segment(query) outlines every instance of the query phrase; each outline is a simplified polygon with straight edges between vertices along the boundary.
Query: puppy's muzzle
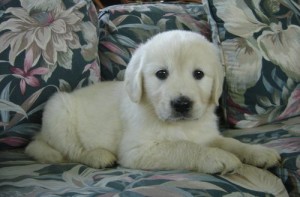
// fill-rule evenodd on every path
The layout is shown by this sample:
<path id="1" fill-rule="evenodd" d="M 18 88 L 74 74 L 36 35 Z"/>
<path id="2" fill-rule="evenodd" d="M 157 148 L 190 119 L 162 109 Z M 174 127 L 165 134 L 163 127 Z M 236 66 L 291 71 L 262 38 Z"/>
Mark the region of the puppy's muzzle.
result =
<path id="1" fill-rule="evenodd" d="M 187 97 L 183 96 L 181 96 L 171 101 L 170 104 L 173 110 L 177 116 L 184 116 L 184 117 L 188 116 L 190 112 L 192 109 L 193 105 L 193 101 Z"/>

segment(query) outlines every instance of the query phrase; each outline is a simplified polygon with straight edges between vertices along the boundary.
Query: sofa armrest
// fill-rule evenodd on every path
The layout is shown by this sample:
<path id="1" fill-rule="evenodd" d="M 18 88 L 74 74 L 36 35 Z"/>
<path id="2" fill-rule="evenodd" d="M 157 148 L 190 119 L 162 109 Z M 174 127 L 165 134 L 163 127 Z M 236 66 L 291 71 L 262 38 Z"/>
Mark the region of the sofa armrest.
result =
<path id="1" fill-rule="evenodd" d="M 97 52 L 98 40 L 97 13 L 92 1 L 80 1 L 76 3 L 72 0 L 67 0 L 59 1 L 55 4 L 51 1 L 25 1 L 15 0 L 9 1 L 1 2 L 0 7 L 1 12 L 0 19 L 0 43 L 1 47 L 0 52 L 1 65 L 0 80 L 0 149 L 24 146 L 39 129 L 41 121 L 41 115 L 44 104 L 51 95 L 57 91 L 69 91 L 98 81 L 100 73 L 98 53 Z"/>

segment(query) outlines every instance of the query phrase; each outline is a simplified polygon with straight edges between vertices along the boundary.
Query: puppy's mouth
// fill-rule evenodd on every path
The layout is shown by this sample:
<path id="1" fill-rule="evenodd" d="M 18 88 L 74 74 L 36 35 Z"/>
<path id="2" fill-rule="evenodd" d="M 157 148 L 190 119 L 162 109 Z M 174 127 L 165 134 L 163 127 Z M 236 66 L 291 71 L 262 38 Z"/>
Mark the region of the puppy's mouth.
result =
<path id="1" fill-rule="evenodd" d="M 184 121 L 190 121 L 197 120 L 199 119 L 195 117 L 190 114 L 191 113 L 185 114 L 174 112 L 173 114 L 165 119 L 165 121 L 169 122 Z"/>

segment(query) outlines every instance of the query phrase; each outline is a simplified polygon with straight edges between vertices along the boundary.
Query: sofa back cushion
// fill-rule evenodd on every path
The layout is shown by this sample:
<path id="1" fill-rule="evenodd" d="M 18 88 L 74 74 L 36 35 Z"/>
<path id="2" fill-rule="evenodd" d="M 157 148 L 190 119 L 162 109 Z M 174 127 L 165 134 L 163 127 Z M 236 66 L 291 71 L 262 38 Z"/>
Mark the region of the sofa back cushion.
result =
<path id="1" fill-rule="evenodd" d="M 223 105 L 226 112 L 227 121 L 232 126 L 243 128 L 252 127 L 271 122 L 280 120 L 300 114 L 300 57 L 299 53 L 300 49 L 299 6 L 295 1 L 283 1 L 229 0 L 225 1 L 221 0 L 208 0 L 204 2 L 211 17 L 210 20 L 212 26 L 214 42 L 218 45 L 221 51 L 223 63 L 226 71 L 226 79 Z"/>
<path id="2" fill-rule="evenodd" d="M 103 10 L 100 14 L 100 31 L 99 52 L 99 56 L 101 60 L 101 74 L 102 80 L 122 80 L 125 69 L 134 51 L 140 43 L 144 43 L 151 37 L 161 32 L 176 29 L 182 29 L 197 32 L 205 36 L 210 40 L 211 33 L 203 5 L 199 4 L 186 4 L 182 3 L 176 4 L 159 3 L 157 4 L 140 4 L 118 5 L 109 7 Z"/>
<path id="3" fill-rule="evenodd" d="M 95 82 L 99 80 L 100 71 L 98 53 L 97 49 L 98 43 L 98 34 L 97 13 L 92 1 L 58 0 L 24 1 L 15 0 L 0 1 L 0 113 L 0 149 L 24 146 L 40 128 L 42 110 L 45 103 L 51 95 L 57 91 L 69 91 Z"/>

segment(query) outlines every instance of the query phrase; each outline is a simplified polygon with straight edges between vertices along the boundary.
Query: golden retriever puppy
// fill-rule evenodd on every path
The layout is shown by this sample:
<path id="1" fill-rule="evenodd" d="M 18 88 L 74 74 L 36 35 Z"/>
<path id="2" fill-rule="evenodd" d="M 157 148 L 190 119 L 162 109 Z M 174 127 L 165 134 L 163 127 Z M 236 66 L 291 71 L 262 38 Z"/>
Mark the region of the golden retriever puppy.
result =
<path id="1" fill-rule="evenodd" d="M 72 93 L 59 92 L 52 97 L 47 104 L 43 116 L 43 123 L 41 131 L 25 150 L 28 154 L 41 162 L 79 162 L 95 168 L 103 168 L 111 165 L 116 162 L 125 167 L 143 169 L 185 169 L 208 173 L 222 173 L 233 172 L 241 166 L 242 162 L 261 167 L 269 167 L 277 164 L 280 158 L 275 150 L 258 145 L 248 145 L 231 138 L 222 137 L 218 131 L 217 120 L 214 112 L 221 94 L 224 75 L 217 51 L 212 44 L 199 34 L 185 31 L 175 30 L 156 35 L 137 49 L 132 58 L 125 73 L 125 82 L 104 82 L 77 90 Z"/>

